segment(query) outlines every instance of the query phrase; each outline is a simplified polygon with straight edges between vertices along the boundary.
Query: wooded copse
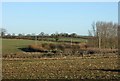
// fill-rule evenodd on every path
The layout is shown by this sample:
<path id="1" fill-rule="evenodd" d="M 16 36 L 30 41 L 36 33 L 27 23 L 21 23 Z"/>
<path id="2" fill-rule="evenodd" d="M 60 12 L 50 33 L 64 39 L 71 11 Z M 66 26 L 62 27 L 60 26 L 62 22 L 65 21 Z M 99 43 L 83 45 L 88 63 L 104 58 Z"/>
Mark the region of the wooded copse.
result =
<path id="1" fill-rule="evenodd" d="M 117 23 L 109 22 L 105 22 L 100 21 L 96 22 L 97 23 L 93 22 L 91 31 L 90 29 L 89 31 L 88 29 L 89 35 L 90 36 L 95 37 L 91 40 L 88 41 L 90 42 L 87 42 L 95 47 L 102 48 L 100 49 L 105 48 L 117 49 L 118 47 L 118 24 Z"/>

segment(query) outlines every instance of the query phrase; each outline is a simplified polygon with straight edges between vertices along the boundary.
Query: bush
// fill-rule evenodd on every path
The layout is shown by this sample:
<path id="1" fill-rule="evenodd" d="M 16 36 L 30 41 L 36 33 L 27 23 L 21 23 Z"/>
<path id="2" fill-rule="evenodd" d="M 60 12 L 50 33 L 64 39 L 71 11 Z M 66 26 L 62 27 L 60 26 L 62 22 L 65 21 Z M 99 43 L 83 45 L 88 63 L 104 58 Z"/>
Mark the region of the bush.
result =
<path id="1" fill-rule="evenodd" d="M 80 46 L 78 45 L 72 45 L 72 48 L 71 49 L 73 54 L 75 54 L 80 50 Z"/>
<path id="2" fill-rule="evenodd" d="M 50 47 L 48 43 L 44 43 L 43 42 L 42 47 L 48 50 L 49 48 L 50 50 Z"/>
<path id="3" fill-rule="evenodd" d="M 71 47 L 71 45 L 69 44 L 64 44 L 65 48 L 70 49 Z"/>
<path id="4" fill-rule="evenodd" d="M 45 49 L 40 45 L 29 45 L 28 48 L 33 51 L 38 52 L 43 52 L 47 50 Z"/>
<path id="5" fill-rule="evenodd" d="M 54 50 L 56 47 L 56 45 L 51 43 L 49 44 L 50 50 Z"/>
<path id="6" fill-rule="evenodd" d="M 64 51 L 65 50 L 65 46 L 60 44 L 58 44 L 57 47 L 59 50 Z"/>

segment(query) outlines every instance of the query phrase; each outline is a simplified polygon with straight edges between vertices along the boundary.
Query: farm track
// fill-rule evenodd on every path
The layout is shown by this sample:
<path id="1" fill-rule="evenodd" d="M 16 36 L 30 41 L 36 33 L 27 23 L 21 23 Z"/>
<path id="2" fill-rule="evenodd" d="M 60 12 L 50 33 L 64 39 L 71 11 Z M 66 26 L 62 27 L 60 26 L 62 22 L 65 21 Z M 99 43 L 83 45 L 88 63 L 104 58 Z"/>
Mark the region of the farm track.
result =
<path id="1" fill-rule="evenodd" d="M 30 59 L 35 60 L 69 60 L 82 59 L 97 59 L 106 58 L 110 58 L 108 59 L 113 58 L 118 59 L 118 56 L 117 55 L 111 56 L 106 56 L 100 55 L 102 56 L 98 55 L 100 56 L 96 55 L 91 55 L 93 56 L 87 55 L 88 56 L 81 57 L 77 57 L 73 56 L 75 57 L 69 56 L 65 57 L 67 56 L 63 57 L 56 57 L 48 58 L 50 57 L 37 58 L 2 58 L 2 60 L 9 61 L 13 61 L 22 60 L 20 61 L 28 60 L 32 60 Z"/>

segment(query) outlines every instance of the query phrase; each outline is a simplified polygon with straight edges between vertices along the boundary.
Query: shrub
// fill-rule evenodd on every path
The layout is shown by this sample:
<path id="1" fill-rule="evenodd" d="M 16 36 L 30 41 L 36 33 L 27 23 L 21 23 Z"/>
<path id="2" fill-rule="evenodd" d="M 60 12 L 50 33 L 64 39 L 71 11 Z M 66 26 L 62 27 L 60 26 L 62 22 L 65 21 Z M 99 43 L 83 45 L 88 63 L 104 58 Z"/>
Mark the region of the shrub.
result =
<path id="1" fill-rule="evenodd" d="M 48 43 L 43 43 L 41 44 L 43 48 L 48 49 L 50 48 Z"/>
<path id="2" fill-rule="evenodd" d="M 65 46 L 61 44 L 58 44 L 57 47 L 58 49 L 64 51 L 65 50 Z"/>
<path id="3" fill-rule="evenodd" d="M 49 44 L 50 50 L 54 50 L 56 47 L 56 45 L 51 43 Z"/>
<path id="4" fill-rule="evenodd" d="M 43 52 L 47 50 L 45 49 L 40 45 L 29 45 L 28 48 L 33 51 L 38 52 Z"/>
<path id="5" fill-rule="evenodd" d="M 72 48 L 71 49 L 73 54 L 77 53 L 80 49 L 80 46 L 78 45 L 72 45 Z"/>
<path id="6" fill-rule="evenodd" d="M 65 48 L 71 48 L 71 45 L 69 44 L 64 44 Z"/>

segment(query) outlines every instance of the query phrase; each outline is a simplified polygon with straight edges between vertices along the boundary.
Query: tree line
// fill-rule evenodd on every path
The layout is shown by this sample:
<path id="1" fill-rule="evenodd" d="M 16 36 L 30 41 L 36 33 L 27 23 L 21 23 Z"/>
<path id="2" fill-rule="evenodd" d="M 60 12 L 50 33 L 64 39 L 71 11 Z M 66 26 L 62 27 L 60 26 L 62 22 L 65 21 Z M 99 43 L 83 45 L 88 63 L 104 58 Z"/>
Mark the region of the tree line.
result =
<path id="1" fill-rule="evenodd" d="M 14 33 L 12 34 L 6 34 L 7 30 L 3 28 L 0 29 L 1 33 L 0 37 L 5 38 L 9 38 L 13 39 L 11 38 L 20 39 L 24 39 L 39 40 L 49 40 L 47 41 L 51 40 L 50 41 L 53 39 L 45 39 L 48 38 L 54 38 L 56 42 L 61 38 L 59 37 L 68 37 L 81 38 L 88 39 L 88 42 L 87 42 L 90 46 L 100 48 L 100 49 L 103 48 L 112 48 L 110 49 L 118 48 L 118 34 L 117 29 L 118 31 L 118 24 L 116 23 L 110 22 L 96 21 L 98 22 L 94 22 L 92 23 L 92 27 L 89 31 L 88 29 L 88 36 L 82 36 L 78 35 L 75 33 L 70 34 L 66 33 L 59 33 L 57 32 L 50 35 L 43 32 L 42 32 L 38 35 L 33 34 L 35 33 L 29 34 L 21 34 L 15 35 Z"/>
<path id="2" fill-rule="evenodd" d="M 15 33 L 10 34 L 8 33 L 7 35 L 7 30 L 3 28 L 0 28 L 0 33 L 1 31 L 0 36 L 1 37 L 5 38 L 6 36 L 6 38 L 9 37 L 7 38 L 12 37 L 21 37 L 21 38 L 26 36 L 27 37 L 32 36 L 45 37 L 53 37 L 57 36 L 62 37 L 79 37 L 79 35 L 75 33 L 67 34 L 69 33 L 57 33 L 59 32 L 53 33 L 50 35 L 43 32 L 41 32 L 41 33 L 37 35 L 33 33 L 31 34 L 25 34 L 27 35 L 20 33 L 17 35 L 15 35 Z"/>
<path id="3" fill-rule="evenodd" d="M 71 42 L 71 40 L 69 41 L 70 40 L 66 41 L 64 41 L 60 40 L 62 41 L 58 40 L 66 37 L 69 38 L 81 38 L 81 37 L 86 39 L 86 36 L 81 36 L 75 33 L 67 34 L 69 33 L 60 33 L 56 32 L 51 34 L 50 35 L 43 32 L 41 32 L 41 33 L 37 35 L 33 33 L 31 34 L 25 34 L 27 35 L 19 33 L 18 35 L 13 34 L 15 33 L 11 34 L 7 34 L 7 30 L 3 28 L 0 29 L 1 33 L 0 37 L 8 39 L 22 39 L 35 40 L 44 41 L 48 41 L 59 42 L 57 41 L 62 42 Z"/>

